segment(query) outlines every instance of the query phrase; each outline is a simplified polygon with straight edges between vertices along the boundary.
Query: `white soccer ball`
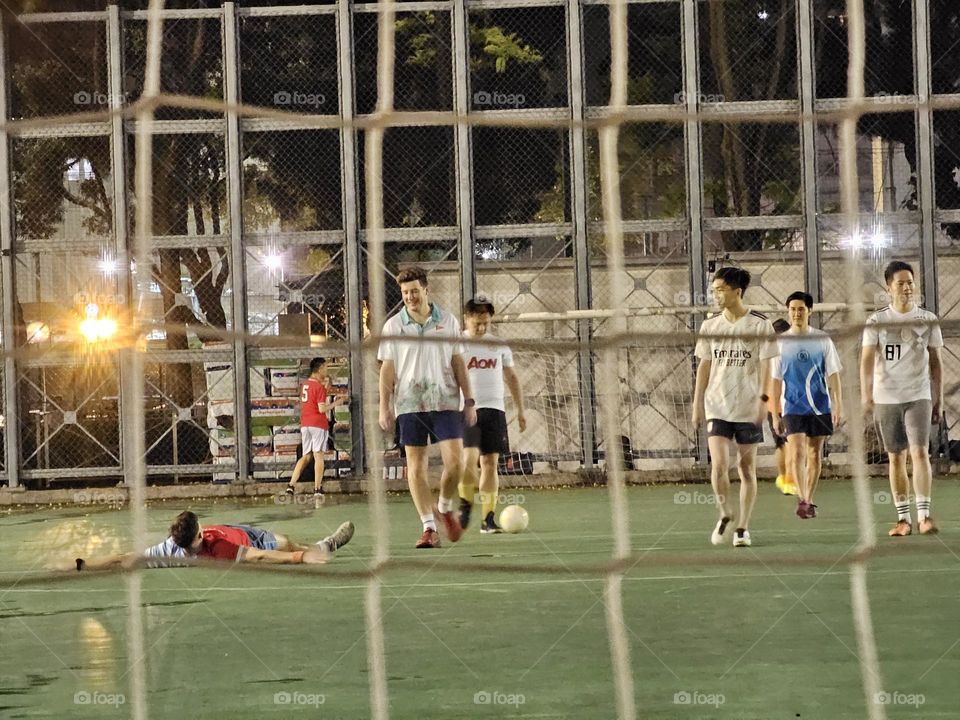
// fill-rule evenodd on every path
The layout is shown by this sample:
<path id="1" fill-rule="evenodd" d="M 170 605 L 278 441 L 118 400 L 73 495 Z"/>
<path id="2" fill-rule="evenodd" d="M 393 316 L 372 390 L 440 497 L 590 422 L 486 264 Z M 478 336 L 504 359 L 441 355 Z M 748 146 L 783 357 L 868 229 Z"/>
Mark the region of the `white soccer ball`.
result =
<path id="1" fill-rule="evenodd" d="M 502 510 L 499 517 L 499 525 L 506 533 L 520 533 L 527 529 L 529 522 L 529 516 L 527 511 L 519 505 L 510 505 Z"/>

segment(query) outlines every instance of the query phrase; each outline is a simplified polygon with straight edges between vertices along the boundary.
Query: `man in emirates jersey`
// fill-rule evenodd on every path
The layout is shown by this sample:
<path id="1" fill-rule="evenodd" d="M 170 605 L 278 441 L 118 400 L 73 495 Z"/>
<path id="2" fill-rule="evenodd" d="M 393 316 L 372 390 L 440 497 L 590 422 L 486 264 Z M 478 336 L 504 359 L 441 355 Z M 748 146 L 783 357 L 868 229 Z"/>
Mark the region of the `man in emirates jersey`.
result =
<path id="1" fill-rule="evenodd" d="M 304 469 L 315 459 L 314 478 L 315 496 L 322 496 L 322 481 L 324 470 L 324 452 L 327 446 L 330 427 L 327 413 L 335 407 L 344 404 L 348 401 L 348 396 L 340 396 L 328 402 L 326 382 L 327 376 L 324 358 L 317 357 L 310 361 L 310 377 L 302 384 L 300 393 L 301 411 L 301 437 L 303 454 L 296 464 L 286 490 L 287 495 L 294 495 L 296 485 Z"/>

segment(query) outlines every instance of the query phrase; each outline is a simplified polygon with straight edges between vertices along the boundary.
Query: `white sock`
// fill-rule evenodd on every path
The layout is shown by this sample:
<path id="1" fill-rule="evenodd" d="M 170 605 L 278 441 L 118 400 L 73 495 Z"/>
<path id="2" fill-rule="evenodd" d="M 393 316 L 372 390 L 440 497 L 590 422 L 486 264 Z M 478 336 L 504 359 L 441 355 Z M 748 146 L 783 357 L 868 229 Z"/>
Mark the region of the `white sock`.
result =
<path id="1" fill-rule="evenodd" d="M 910 522 L 909 501 L 901 503 L 895 501 L 895 506 L 897 513 L 898 517 L 898 521 L 905 521 Z"/>
<path id="2" fill-rule="evenodd" d="M 918 519 L 918 523 L 929 517 L 930 511 L 931 498 L 928 496 L 921 496 L 917 495 L 915 499 Z"/>
<path id="3" fill-rule="evenodd" d="M 420 516 L 423 526 L 423 530 L 432 530 L 436 532 L 437 528 L 433 513 L 428 513 Z"/>
<path id="4" fill-rule="evenodd" d="M 452 512 L 454 508 L 454 502 L 452 498 L 447 498 L 441 495 L 438 501 L 438 509 L 441 513 Z"/>

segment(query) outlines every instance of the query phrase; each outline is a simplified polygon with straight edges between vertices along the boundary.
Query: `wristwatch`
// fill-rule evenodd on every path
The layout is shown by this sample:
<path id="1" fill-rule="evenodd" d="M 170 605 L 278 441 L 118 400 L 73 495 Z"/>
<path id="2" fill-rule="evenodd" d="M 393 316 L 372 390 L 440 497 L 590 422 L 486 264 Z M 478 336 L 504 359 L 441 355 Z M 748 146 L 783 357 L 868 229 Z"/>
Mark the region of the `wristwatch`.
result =
<path id="1" fill-rule="evenodd" d="M 467 398 L 465 399 L 464 400 L 464 407 L 466 408 L 473 407 L 477 404 L 474 398 Z"/>

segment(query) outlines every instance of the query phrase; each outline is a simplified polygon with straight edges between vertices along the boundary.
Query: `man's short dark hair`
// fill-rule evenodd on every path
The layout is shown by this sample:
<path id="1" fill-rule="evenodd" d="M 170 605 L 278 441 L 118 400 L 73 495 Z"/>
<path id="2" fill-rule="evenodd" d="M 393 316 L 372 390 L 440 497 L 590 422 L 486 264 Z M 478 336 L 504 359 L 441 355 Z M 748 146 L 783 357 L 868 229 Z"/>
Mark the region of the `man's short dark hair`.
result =
<path id="1" fill-rule="evenodd" d="M 309 372 L 311 376 L 323 367 L 326 363 L 325 358 L 320 357 L 316 357 L 311 360 L 309 368 Z"/>
<path id="2" fill-rule="evenodd" d="M 714 276 L 714 280 L 720 279 L 727 285 L 733 288 L 741 290 L 741 296 L 744 294 L 751 280 L 751 275 L 746 269 L 730 266 L 721 268 L 717 270 Z"/>
<path id="3" fill-rule="evenodd" d="M 810 294 L 803 291 L 795 291 L 788 296 L 785 303 L 786 307 L 789 308 L 791 302 L 795 300 L 802 300 L 808 309 L 812 309 L 814 303 L 813 298 Z"/>
<path id="4" fill-rule="evenodd" d="M 176 544 L 183 549 L 189 549 L 196 538 L 199 530 L 199 521 L 197 515 L 191 511 L 182 511 L 176 518 L 170 528 L 170 535 Z"/>
<path id="5" fill-rule="evenodd" d="M 468 315 L 478 315 L 484 313 L 489 313 L 492 317 L 495 313 L 494 306 L 490 299 L 486 295 L 478 294 L 475 297 L 467 301 L 464 306 L 464 313 Z"/>
<path id="6" fill-rule="evenodd" d="M 396 277 L 398 285 L 409 282 L 418 281 L 422 287 L 427 287 L 427 273 L 420 267 L 415 266 L 402 269 Z"/>
<path id="7" fill-rule="evenodd" d="M 781 318 L 779 318 L 773 322 L 773 327 L 776 333 L 781 334 L 789 330 L 790 326 L 789 322 Z"/>
<path id="8" fill-rule="evenodd" d="M 913 277 L 915 275 L 913 267 L 909 263 L 902 261 L 896 260 L 890 262 L 886 267 L 884 271 L 884 277 L 885 283 L 888 287 L 892 279 L 895 274 L 902 271 L 909 271 Z"/>

